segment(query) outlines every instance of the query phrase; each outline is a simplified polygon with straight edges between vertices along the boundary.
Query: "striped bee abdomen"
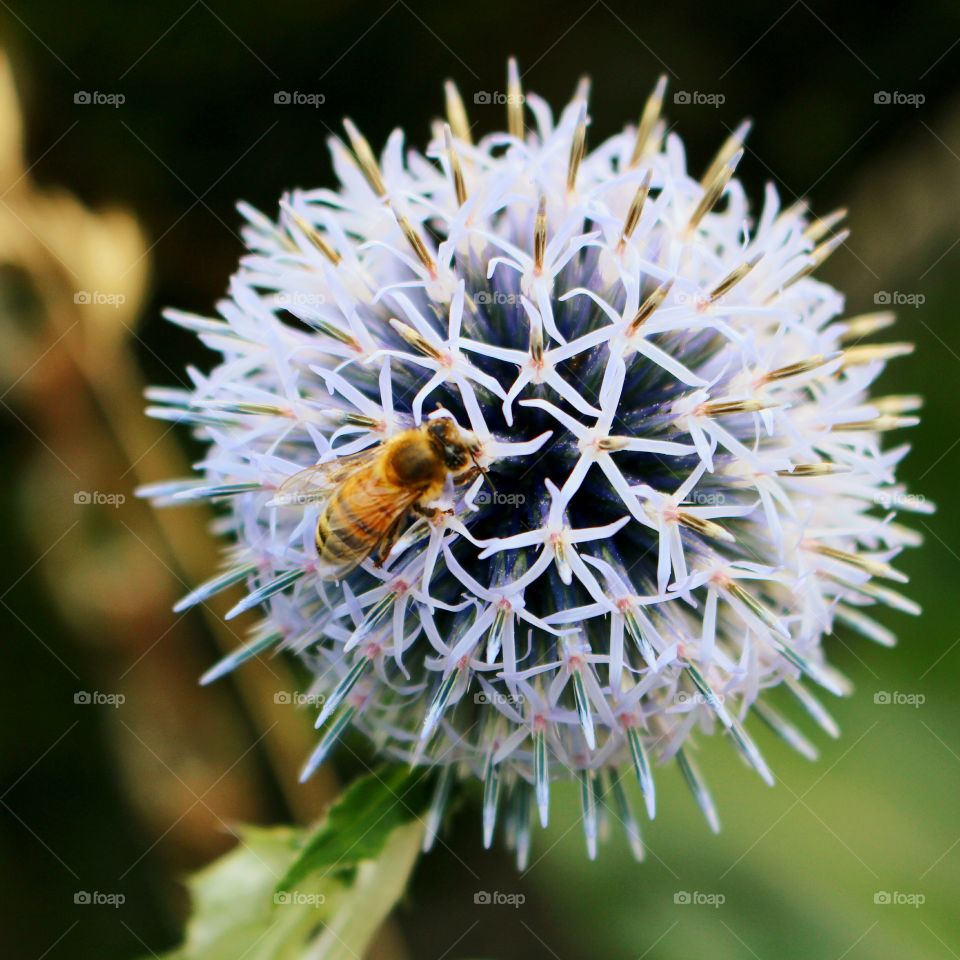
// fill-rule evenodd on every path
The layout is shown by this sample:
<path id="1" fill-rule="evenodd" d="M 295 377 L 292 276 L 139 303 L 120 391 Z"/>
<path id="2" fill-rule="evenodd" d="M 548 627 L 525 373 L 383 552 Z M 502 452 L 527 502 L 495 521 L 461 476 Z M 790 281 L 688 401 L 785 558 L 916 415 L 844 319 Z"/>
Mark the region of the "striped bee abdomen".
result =
<path id="1" fill-rule="evenodd" d="M 416 497 L 416 491 L 412 492 L 385 482 L 376 470 L 363 470 L 349 478 L 332 495 L 318 521 L 315 538 L 318 554 L 324 569 L 321 573 L 328 577 L 338 577 L 350 572 L 376 549 Z"/>

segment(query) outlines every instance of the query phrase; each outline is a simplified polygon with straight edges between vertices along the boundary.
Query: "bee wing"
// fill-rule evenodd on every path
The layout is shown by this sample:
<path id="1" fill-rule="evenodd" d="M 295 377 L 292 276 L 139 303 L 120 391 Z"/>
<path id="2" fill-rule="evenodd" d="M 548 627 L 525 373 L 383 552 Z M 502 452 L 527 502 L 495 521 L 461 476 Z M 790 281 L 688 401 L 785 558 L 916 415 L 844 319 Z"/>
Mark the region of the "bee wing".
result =
<path id="1" fill-rule="evenodd" d="M 403 488 L 371 478 L 349 486 L 348 509 L 344 509 L 343 501 L 336 501 L 336 506 L 327 511 L 326 547 L 322 552 L 328 561 L 328 567 L 320 572 L 323 579 L 340 579 L 396 534 L 400 520 L 417 498 L 420 492 L 416 489 Z M 346 557 L 342 547 L 333 551 L 333 557 L 330 556 L 330 544 L 351 544 L 348 549 L 352 556 Z M 332 562 L 337 553 L 341 555 L 341 562 Z"/>
<path id="2" fill-rule="evenodd" d="M 283 482 L 270 502 L 271 506 L 300 506 L 324 501 L 328 498 L 332 490 L 352 473 L 370 463 L 376 455 L 378 447 L 372 447 L 365 450 L 313 465 L 290 476 Z"/>

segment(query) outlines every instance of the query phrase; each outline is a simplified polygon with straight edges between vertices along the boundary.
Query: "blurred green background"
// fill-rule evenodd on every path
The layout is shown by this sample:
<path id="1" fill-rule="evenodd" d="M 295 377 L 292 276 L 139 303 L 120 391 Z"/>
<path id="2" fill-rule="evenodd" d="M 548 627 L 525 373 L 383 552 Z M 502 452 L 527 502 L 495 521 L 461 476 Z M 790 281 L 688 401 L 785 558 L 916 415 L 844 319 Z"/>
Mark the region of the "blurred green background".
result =
<path id="1" fill-rule="evenodd" d="M 522 876 L 503 853 L 480 850 L 477 804 L 462 807 L 443 848 L 421 861 L 412 892 L 376 952 L 393 957 L 558 957 L 946 958 L 959 955 L 960 754 L 957 471 L 960 466 L 957 387 L 960 377 L 960 27 L 953 2 L 831 5 L 825 2 L 639 5 L 617 2 L 329 3 L 163 0 L 146 3 L 0 3 L 0 32 L 23 108 L 26 168 L 20 166 L 15 103 L 0 103 L 0 234 L 0 416 L 5 547 L 0 554 L 0 610 L 6 634 L 0 682 L 0 928 L 5 956 L 37 960 L 144 957 L 176 944 L 186 908 L 179 878 L 229 847 L 228 824 L 310 819 L 336 787 L 331 780 L 301 790 L 288 781 L 309 739 L 310 713 L 271 700 L 280 682 L 273 671 L 199 692 L 194 678 L 235 640 L 198 613 L 175 618 L 170 604 L 216 562 L 198 511 L 159 521 L 132 499 L 133 486 L 183 468 L 176 459 L 196 454 L 179 434 L 142 423 L 140 381 L 175 385 L 186 363 L 206 364 L 201 348 L 158 318 L 163 305 L 210 313 L 241 253 L 234 202 L 243 197 L 272 215 L 281 190 L 331 184 L 325 140 L 349 114 L 378 149 L 395 125 L 420 145 L 442 107 L 442 80 L 455 78 L 480 133 L 501 123 L 500 108 L 473 103 L 476 92 L 503 90 L 506 56 L 518 56 L 526 87 L 561 105 L 583 72 L 592 75 L 592 142 L 633 121 L 661 71 L 671 78 L 665 113 L 686 141 L 693 170 L 703 169 L 730 129 L 746 115 L 757 121 L 739 171 L 756 199 L 771 179 L 788 201 L 809 196 L 817 214 L 848 205 L 853 236 L 820 274 L 846 291 L 851 314 L 871 310 L 886 296 L 904 301 L 894 336 L 917 342 L 915 356 L 894 362 L 882 383 L 888 392 L 924 392 L 928 404 L 901 475 L 940 510 L 912 521 L 927 542 L 901 562 L 924 616 L 882 615 L 901 640 L 893 651 L 844 635 L 828 640 L 835 660 L 857 685 L 854 697 L 830 706 L 843 731 L 838 742 L 808 729 L 823 753 L 813 765 L 757 731 L 779 783 L 767 790 L 724 742 L 706 742 L 700 756 L 725 828 L 712 837 L 673 768 L 661 772 L 659 817 L 645 828 L 648 861 L 635 865 L 615 829 L 595 864 L 585 860 L 575 791 L 566 791 Z M 124 308 L 78 310 L 71 293 L 127 290 Z M 366 747 L 354 741 L 333 760 L 343 780 L 359 769 Z M 522 907 L 474 905 L 479 890 L 524 894 Z M 321 107 L 274 104 L 275 93 L 323 93 Z M 718 107 L 673 102 L 678 91 L 723 95 Z M 124 896 L 119 907 L 74 902 L 90 891 Z M 124 95 L 122 106 L 76 102 L 81 92 Z M 720 906 L 675 903 L 680 892 L 723 896 Z M 879 691 L 924 701 L 917 706 L 875 703 Z M 883 101 L 879 93 L 923 95 L 920 105 Z M 883 892 L 924 902 L 877 904 Z M 128 214 L 99 216 L 108 204 Z"/>

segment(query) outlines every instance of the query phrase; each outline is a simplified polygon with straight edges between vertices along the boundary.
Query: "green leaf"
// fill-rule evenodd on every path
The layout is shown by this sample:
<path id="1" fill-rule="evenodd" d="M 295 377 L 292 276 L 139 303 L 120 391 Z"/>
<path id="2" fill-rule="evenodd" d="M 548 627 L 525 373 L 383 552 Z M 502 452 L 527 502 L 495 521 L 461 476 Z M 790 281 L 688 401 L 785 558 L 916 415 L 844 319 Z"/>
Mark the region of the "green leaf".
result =
<path id="1" fill-rule="evenodd" d="M 182 947 L 164 956 L 163 960 L 327 960 L 352 960 L 364 956 L 380 925 L 403 894 L 422 848 L 424 825 L 421 815 L 429 804 L 430 772 L 394 768 L 374 773 L 355 782 L 328 811 L 322 823 L 313 830 L 244 827 L 237 830 L 240 845 L 188 880 L 193 908 Z"/>
<path id="2" fill-rule="evenodd" d="M 292 828 L 265 828 L 243 827 L 238 830 L 240 842 L 236 848 L 193 876 L 188 882 L 193 907 L 183 946 L 166 956 L 166 960 L 234 960 L 242 955 L 245 960 L 299 960 L 321 926 L 328 923 L 337 910 L 344 888 L 339 882 L 329 879 L 303 886 L 294 896 L 283 897 L 273 891 L 276 881 L 296 858 L 301 832 Z"/>
<path id="3" fill-rule="evenodd" d="M 404 767 L 393 767 L 374 772 L 355 781 L 328 811 L 323 821 L 306 840 L 300 853 L 284 874 L 276 888 L 278 892 L 297 888 L 311 875 L 321 871 L 323 876 L 349 871 L 363 861 L 377 859 L 393 830 L 413 821 L 420 821 L 429 804 L 431 774 L 421 769 L 411 771 Z"/>
<path id="4" fill-rule="evenodd" d="M 337 960 L 353 960 L 364 955 L 378 928 L 405 890 L 422 845 L 424 826 L 422 816 L 429 803 L 431 772 L 395 767 L 375 772 L 354 782 L 330 808 L 316 829 L 239 827 L 238 846 L 187 881 L 193 907 L 183 946 L 164 956 L 163 960 Z"/>

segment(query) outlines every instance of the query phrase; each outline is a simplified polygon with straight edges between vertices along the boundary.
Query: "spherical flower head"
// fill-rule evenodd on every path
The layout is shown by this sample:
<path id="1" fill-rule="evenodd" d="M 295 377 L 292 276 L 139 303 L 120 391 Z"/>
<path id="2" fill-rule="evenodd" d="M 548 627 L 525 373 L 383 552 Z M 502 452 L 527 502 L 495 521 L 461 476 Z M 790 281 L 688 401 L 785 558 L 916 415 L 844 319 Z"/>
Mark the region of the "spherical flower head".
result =
<path id="1" fill-rule="evenodd" d="M 460 95 L 447 84 L 447 123 L 437 123 L 425 154 L 407 148 L 397 129 L 379 157 L 351 122 L 330 145 L 340 188 L 296 190 L 282 198 L 276 221 L 242 205 L 248 250 L 215 319 L 169 313 L 223 358 L 207 375 L 191 369 L 192 390 L 156 390 L 154 414 L 189 423 L 209 447 L 197 479 L 150 488 L 161 503 L 210 498 L 229 504 L 217 529 L 232 539 L 226 571 L 184 598 L 180 610 L 238 582 L 250 591 L 232 613 L 262 606 L 265 617 L 247 644 L 208 673 L 208 681 L 275 646 L 296 652 L 309 665 L 318 702 L 318 745 L 303 774 L 310 776 L 348 726 L 365 732 L 383 757 L 437 770 L 437 793 L 429 818 L 429 844 L 456 781 L 482 780 L 484 838 L 489 845 L 499 816 L 523 863 L 533 820 L 547 821 L 552 781 L 578 778 L 588 850 L 593 856 L 604 814 L 612 809 L 637 855 L 643 850 L 622 778 L 637 776 L 649 816 L 655 814 L 654 766 L 676 760 L 713 830 L 718 816 L 692 756 L 695 734 L 720 733 L 766 782 L 774 778 L 747 729 L 760 720 L 807 757 L 816 749 L 793 722 L 765 701 L 768 689 L 782 686 L 828 734 L 837 730 L 814 691 L 844 694 L 847 682 L 828 662 L 823 641 L 840 622 L 885 645 L 894 638 L 869 615 L 878 602 L 916 613 L 914 605 L 887 584 L 905 579 L 891 563 L 917 537 L 894 519 L 899 509 L 926 509 L 894 482 L 894 468 L 907 450 L 880 442 L 882 433 L 913 424 L 916 398 L 869 396 L 886 361 L 910 348 L 860 342 L 892 320 L 884 313 L 843 320 L 843 296 L 811 274 L 847 236 L 833 231 L 842 215 L 813 219 L 801 203 L 784 209 L 772 185 L 754 215 L 734 174 L 748 128 L 735 130 L 701 179 L 688 173 L 683 143 L 659 118 L 665 83 L 657 84 L 638 125 L 590 147 L 586 85 L 556 119 L 540 98 L 523 96 L 512 65 L 507 129 L 474 142 Z M 436 459 L 432 487 L 395 468 L 404 444 Z M 446 460 L 429 427 L 440 418 L 471 459 Z"/>

